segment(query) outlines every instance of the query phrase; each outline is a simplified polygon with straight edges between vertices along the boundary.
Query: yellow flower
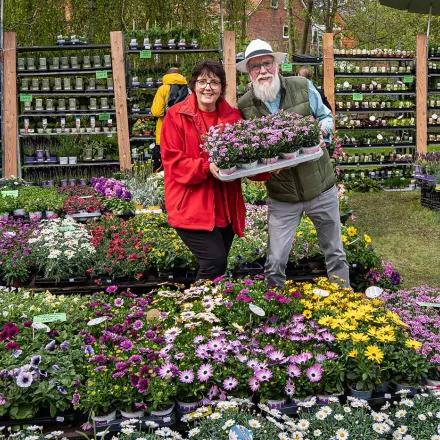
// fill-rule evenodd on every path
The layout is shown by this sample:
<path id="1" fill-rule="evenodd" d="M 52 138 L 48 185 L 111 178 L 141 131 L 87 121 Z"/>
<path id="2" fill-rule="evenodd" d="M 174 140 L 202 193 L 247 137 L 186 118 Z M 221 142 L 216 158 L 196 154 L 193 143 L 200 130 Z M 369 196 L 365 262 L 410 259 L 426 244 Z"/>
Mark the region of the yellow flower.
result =
<path id="1" fill-rule="evenodd" d="M 416 350 L 422 346 L 422 343 L 418 341 L 414 340 L 408 340 L 405 342 L 405 346 L 408 348 L 411 348 Z"/>
<path id="2" fill-rule="evenodd" d="M 303 315 L 304 316 L 308 319 L 310 319 L 312 316 L 312 312 L 309 310 L 304 310 Z"/>
<path id="3" fill-rule="evenodd" d="M 339 332 L 338 334 L 337 332 L 336 339 L 339 341 L 344 341 L 349 339 L 350 337 L 351 336 L 347 333 L 343 332 Z"/>
<path id="4" fill-rule="evenodd" d="M 368 342 L 370 338 L 369 337 L 368 335 L 361 333 L 352 333 L 351 336 L 353 343 L 362 342 Z"/>
<path id="5" fill-rule="evenodd" d="M 311 234 L 315 235 L 316 233 L 316 229 L 313 229 L 309 232 L 311 232 Z"/>
<path id="6" fill-rule="evenodd" d="M 357 232 L 357 229 L 354 227 L 348 227 L 346 230 L 348 235 L 351 237 L 355 236 Z"/>
<path id="7" fill-rule="evenodd" d="M 333 317 L 332 317 L 328 315 L 324 316 L 318 320 L 318 323 L 323 326 L 329 326 L 333 320 Z"/>
<path id="8" fill-rule="evenodd" d="M 390 342 L 394 342 L 396 339 L 394 335 L 388 334 L 378 334 L 380 333 L 376 334 L 376 339 L 380 342 L 386 343 Z"/>
<path id="9" fill-rule="evenodd" d="M 364 353 L 364 354 L 369 360 L 373 360 L 380 364 L 384 357 L 384 355 L 382 351 L 376 346 L 368 346 Z"/>
<path id="10" fill-rule="evenodd" d="M 370 241 L 372 241 L 370 236 L 366 234 L 364 234 L 364 241 L 368 244 L 372 242 Z"/>
<path id="11" fill-rule="evenodd" d="M 349 244 L 349 240 L 348 240 L 346 235 L 342 235 L 342 240 L 343 244 L 347 245 Z"/>
<path id="12" fill-rule="evenodd" d="M 358 350 L 356 349 L 354 349 L 348 353 L 348 357 L 357 357 L 358 353 Z"/>
<path id="13" fill-rule="evenodd" d="M 299 237 L 304 234 L 303 233 L 302 231 L 298 231 L 296 234 L 296 237 Z"/>

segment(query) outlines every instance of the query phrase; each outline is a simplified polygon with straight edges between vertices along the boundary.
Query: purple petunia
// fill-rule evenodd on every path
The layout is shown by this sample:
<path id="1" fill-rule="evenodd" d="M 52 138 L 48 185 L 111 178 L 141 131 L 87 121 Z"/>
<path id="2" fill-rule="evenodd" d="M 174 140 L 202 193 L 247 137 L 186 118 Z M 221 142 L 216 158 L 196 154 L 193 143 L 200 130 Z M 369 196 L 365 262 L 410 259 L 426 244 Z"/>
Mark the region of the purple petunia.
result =
<path id="1" fill-rule="evenodd" d="M 33 379 L 33 374 L 30 372 L 21 371 L 18 375 L 16 379 L 16 384 L 21 388 L 27 388 L 32 385 Z"/>
<path id="2" fill-rule="evenodd" d="M 30 364 L 32 368 L 36 369 L 39 365 L 41 361 L 41 356 L 37 355 L 31 358 Z"/>
<path id="3" fill-rule="evenodd" d="M 60 344 L 60 349 L 64 351 L 65 351 L 69 350 L 70 346 L 70 343 L 67 341 L 65 341 Z"/>
<path id="4" fill-rule="evenodd" d="M 46 345 L 44 349 L 47 351 L 53 351 L 55 348 L 56 342 L 57 341 L 53 340 L 51 341 Z"/>

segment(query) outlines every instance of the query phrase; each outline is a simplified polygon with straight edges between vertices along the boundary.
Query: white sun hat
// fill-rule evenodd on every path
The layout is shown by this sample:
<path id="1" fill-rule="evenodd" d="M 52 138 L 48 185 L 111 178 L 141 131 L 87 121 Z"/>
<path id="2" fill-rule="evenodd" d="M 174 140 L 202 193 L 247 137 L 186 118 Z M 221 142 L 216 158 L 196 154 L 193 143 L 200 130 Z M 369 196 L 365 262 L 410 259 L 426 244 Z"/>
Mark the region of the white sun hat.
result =
<path id="1" fill-rule="evenodd" d="M 265 55 L 272 55 L 277 63 L 279 64 L 284 62 L 286 58 L 287 54 L 280 52 L 273 52 L 272 48 L 270 44 L 260 39 L 256 39 L 251 41 L 247 47 L 245 51 L 245 59 L 236 64 L 236 69 L 240 72 L 247 73 L 247 64 L 250 59 L 260 56 Z"/>

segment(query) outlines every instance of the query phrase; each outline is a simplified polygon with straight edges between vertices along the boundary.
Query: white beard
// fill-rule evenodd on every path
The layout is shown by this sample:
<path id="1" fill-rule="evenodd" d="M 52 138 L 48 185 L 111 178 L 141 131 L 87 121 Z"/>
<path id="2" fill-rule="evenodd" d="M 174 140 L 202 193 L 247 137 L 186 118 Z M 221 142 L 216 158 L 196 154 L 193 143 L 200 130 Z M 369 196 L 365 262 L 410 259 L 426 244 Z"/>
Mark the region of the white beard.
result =
<path id="1" fill-rule="evenodd" d="M 263 101 L 274 101 L 277 95 L 280 90 L 280 80 L 278 74 L 273 75 L 268 73 L 260 75 L 254 80 L 252 82 L 254 94 L 257 98 Z M 266 83 L 260 84 L 258 80 L 263 77 L 267 77 L 270 76 L 273 78 L 270 84 Z"/>

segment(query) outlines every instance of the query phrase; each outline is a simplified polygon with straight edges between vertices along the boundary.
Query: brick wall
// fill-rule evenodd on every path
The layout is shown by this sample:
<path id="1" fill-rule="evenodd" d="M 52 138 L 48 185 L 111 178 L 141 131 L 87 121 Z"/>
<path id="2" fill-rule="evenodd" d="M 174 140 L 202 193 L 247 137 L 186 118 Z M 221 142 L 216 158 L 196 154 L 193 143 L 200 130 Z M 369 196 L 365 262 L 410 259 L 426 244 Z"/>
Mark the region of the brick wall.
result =
<path id="1" fill-rule="evenodd" d="M 257 8 L 248 18 L 248 32 L 247 32 L 249 40 L 259 38 L 270 43 L 274 50 L 287 51 L 288 49 L 288 40 L 283 38 L 283 26 L 287 25 L 288 13 L 286 9 L 284 9 L 284 0 L 278 0 L 278 8 L 271 7 L 272 1 L 270 0 L 263 0 Z M 299 0 L 294 0 L 294 7 L 296 11 L 300 11 L 303 9 Z M 300 36 L 303 28 L 301 21 L 297 20 L 297 29 Z"/>

